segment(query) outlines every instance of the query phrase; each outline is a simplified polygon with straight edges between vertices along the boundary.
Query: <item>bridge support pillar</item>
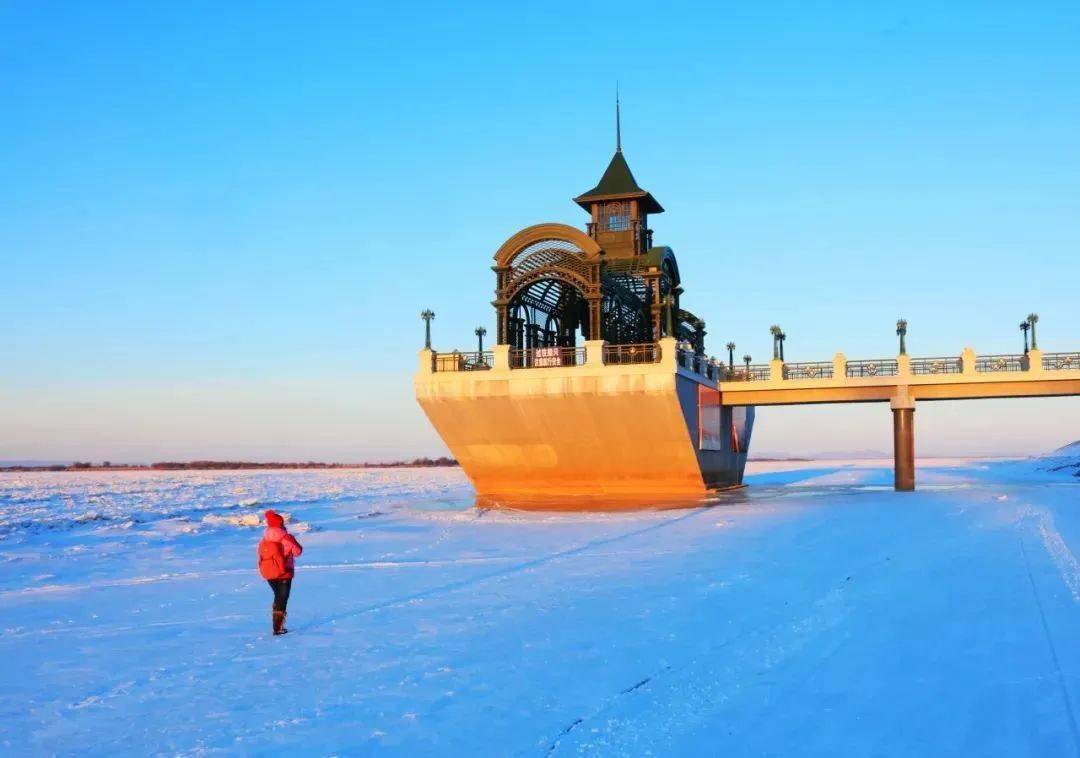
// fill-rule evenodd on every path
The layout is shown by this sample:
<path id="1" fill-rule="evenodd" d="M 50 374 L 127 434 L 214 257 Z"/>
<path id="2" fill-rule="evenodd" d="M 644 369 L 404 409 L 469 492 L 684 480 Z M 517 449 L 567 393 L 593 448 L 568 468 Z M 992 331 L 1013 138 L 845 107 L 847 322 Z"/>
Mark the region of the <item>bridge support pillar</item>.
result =
<path id="1" fill-rule="evenodd" d="M 907 394 L 906 388 L 902 388 L 903 392 L 892 399 L 894 451 L 894 487 L 896 491 L 913 491 L 915 487 L 914 434 L 914 399 Z"/>

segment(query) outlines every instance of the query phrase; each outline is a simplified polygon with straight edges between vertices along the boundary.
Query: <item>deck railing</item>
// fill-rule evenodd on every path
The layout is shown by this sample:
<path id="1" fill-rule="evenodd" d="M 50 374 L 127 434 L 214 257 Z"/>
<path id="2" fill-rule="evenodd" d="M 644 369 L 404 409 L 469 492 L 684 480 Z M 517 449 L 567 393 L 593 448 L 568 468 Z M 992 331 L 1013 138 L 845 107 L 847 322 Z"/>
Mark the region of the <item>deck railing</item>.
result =
<path id="1" fill-rule="evenodd" d="M 1070 352 L 1068 353 L 1049 353 L 1043 355 L 1042 364 L 1044 370 L 1080 370 L 1080 352 Z"/>
<path id="2" fill-rule="evenodd" d="M 432 353 L 433 371 L 438 372 L 451 372 L 485 370 L 491 369 L 493 364 L 493 353 L 489 351 L 463 353 L 455 351 L 449 353 Z"/>
<path id="3" fill-rule="evenodd" d="M 656 343 L 641 343 L 639 344 L 605 345 L 602 354 L 604 364 L 627 365 L 657 363 L 660 359 L 660 349 Z"/>
<path id="4" fill-rule="evenodd" d="M 963 372 L 962 361 L 959 357 L 943 357 L 939 358 L 917 358 L 911 360 L 911 373 L 919 375 L 942 374 L 959 374 Z"/>
<path id="5" fill-rule="evenodd" d="M 884 376 L 893 376 L 898 374 L 899 366 L 897 359 L 879 359 L 877 360 L 865 360 L 847 361 L 846 366 L 846 376 L 850 378 Z"/>
<path id="6" fill-rule="evenodd" d="M 543 347 L 527 349 L 511 349 L 510 354 L 510 367 L 518 369 L 523 368 L 542 368 L 565 367 L 584 365 L 586 361 L 586 349 L 582 347 Z"/>
<path id="7" fill-rule="evenodd" d="M 980 373 L 993 372 L 1026 371 L 1029 362 L 1026 355 L 997 355 L 977 356 L 975 364 L 975 370 Z"/>
<path id="8" fill-rule="evenodd" d="M 843 378 L 893 377 L 900 374 L 901 365 L 906 361 L 911 374 L 920 376 L 944 374 L 958 375 L 968 371 L 984 374 L 1037 371 L 1039 364 L 1032 366 L 1032 358 L 1038 358 L 1038 351 L 1031 354 L 973 355 L 965 350 L 965 357 L 899 358 L 845 361 L 841 354 L 834 361 L 782 363 L 782 380 L 829 380 L 837 378 L 835 373 L 843 366 Z M 677 343 L 675 361 L 681 368 L 716 382 L 767 381 L 781 380 L 773 369 L 777 362 L 730 368 L 725 363 L 695 352 L 689 343 Z M 509 350 L 510 369 L 584 366 L 587 361 L 586 347 L 543 347 Z M 634 344 L 603 344 L 601 355 L 602 365 L 658 364 L 663 357 L 660 343 L 638 343 Z M 453 351 L 448 353 L 431 352 L 431 371 L 438 372 L 484 371 L 494 368 L 494 351 L 472 352 Z M 1080 351 L 1041 354 L 1041 368 L 1046 371 L 1080 371 Z"/>

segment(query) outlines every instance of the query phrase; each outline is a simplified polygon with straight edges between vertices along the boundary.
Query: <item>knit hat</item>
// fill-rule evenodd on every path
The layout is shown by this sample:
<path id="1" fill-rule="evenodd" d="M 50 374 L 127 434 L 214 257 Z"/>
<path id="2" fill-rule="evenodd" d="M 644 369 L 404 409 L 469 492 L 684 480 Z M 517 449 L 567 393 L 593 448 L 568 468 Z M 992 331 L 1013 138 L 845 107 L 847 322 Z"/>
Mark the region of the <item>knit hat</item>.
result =
<path id="1" fill-rule="evenodd" d="M 273 510 L 267 510 L 264 514 L 266 522 L 269 527 L 282 527 L 284 524 L 284 518 Z"/>

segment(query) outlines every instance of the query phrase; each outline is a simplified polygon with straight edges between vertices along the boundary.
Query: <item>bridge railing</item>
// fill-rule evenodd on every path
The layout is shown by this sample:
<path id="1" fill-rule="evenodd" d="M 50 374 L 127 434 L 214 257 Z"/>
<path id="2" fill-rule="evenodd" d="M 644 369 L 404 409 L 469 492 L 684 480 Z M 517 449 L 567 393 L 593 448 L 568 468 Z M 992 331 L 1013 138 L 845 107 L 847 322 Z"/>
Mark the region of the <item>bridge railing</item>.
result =
<path id="1" fill-rule="evenodd" d="M 752 364 L 749 368 L 748 380 L 755 381 L 767 381 L 770 377 L 771 367 L 767 364 Z"/>
<path id="2" fill-rule="evenodd" d="M 893 376 L 899 373 L 899 364 L 897 359 L 875 359 L 873 360 L 858 360 L 846 362 L 845 371 L 846 376 L 850 378 L 884 376 Z"/>
<path id="3" fill-rule="evenodd" d="M 784 363 L 784 377 L 789 380 L 802 379 L 831 379 L 834 375 L 834 362 L 810 362 L 788 363 Z"/>
<path id="4" fill-rule="evenodd" d="M 911 370 L 911 374 L 922 375 L 945 374 L 959 374 L 963 373 L 962 359 L 959 357 L 939 357 L 937 358 L 915 358 L 910 360 Z"/>
<path id="5" fill-rule="evenodd" d="M 1028 370 L 1029 361 L 1026 355 L 996 355 L 976 356 L 975 371 L 981 373 L 1023 371 Z"/>
<path id="6" fill-rule="evenodd" d="M 760 381 L 768 381 L 770 377 L 770 366 L 767 364 L 759 364 L 761 365 L 740 366 L 730 369 L 721 365 L 718 375 L 719 377 L 718 381 L 729 382 Z"/>
<path id="7" fill-rule="evenodd" d="M 1042 360 L 1042 366 L 1044 370 L 1080 370 L 1080 352 L 1069 352 L 1065 353 L 1048 353 L 1043 355 Z"/>

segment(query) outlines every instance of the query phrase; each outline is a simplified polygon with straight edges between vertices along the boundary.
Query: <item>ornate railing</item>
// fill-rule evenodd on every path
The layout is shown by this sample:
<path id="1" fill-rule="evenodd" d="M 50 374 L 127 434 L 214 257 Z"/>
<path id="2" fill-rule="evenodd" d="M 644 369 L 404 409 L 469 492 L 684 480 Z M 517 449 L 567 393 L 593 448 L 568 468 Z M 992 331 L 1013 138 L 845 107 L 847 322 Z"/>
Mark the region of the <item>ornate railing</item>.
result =
<path id="1" fill-rule="evenodd" d="M 457 351 L 449 353 L 432 353 L 433 372 L 453 372 L 483 370 L 490 370 L 493 364 L 493 355 L 490 351 L 461 353 Z"/>
<path id="2" fill-rule="evenodd" d="M 541 368 L 564 367 L 584 365 L 586 358 L 586 349 L 582 347 L 544 347 L 528 349 L 511 349 L 510 354 L 510 367 L 514 369 L 527 368 Z"/>
<path id="3" fill-rule="evenodd" d="M 660 349 L 657 343 L 642 343 L 640 344 L 604 345 L 602 354 L 604 364 L 616 364 L 620 365 L 657 363 L 660 359 Z"/>
<path id="4" fill-rule="evenodd" d="M 877 360 L 865 360 L 847 361 L 846 366 L 846 376 L 850 378 L 884 376 L 893 376 L 898 374 L 899 368 L 897 359 L 879 359 Z"/>
<path id="5" fill-rule="evenodd" d="M 918 375 L 941 374 L 958 374 L 963 373 L 962 362 L 959 357 L 943 357 L 939 358 L 917 358 L 911 360 L 911 372 Z"/>
<path id="6" fill-rule="evenodd" d="M 805 362 L 801 363 L 786 363 L 784 368 L 785 379 L 829 379 L 833 378 L 834 370 L 834 364 L 831 362 Z"/>
<path id="7" fill-rule="evenodd" d="M 1026 356 L 1022 355 L 990 355 L 986 356 L 976 356 L 975 369 L 979 373 L 992 372 L 1026 371 L 1029 362 Z"/>
<path id="8" fill-rule="evenodd" d="M 713 381 L 724 382 L 773 380 L 771 363 L 729 368 L 725 363 L 695 352 L 688 342 L 677 344 L 675 360 L 679 367 Z M 584 366 L 587 358 L 585 347 L 543 347 L 509 350 L 510 369 Z M 456 350 L 448 353 L 431 352 L 431 368 L 432 372 L 458 372 L 491 370 L 494 365 L 493 351 L 461 352 Z M 605 344 L 602 349 L 602 364 L 609 365 L 655 364 L 662 359 L 659 343 L 637 343 L 633 344 Z M 980 374 L 1032 371 L 1030 358 L 1027 354 L 975 355 L 973 369 Z M 889 377 L 899 375 L 900 361 L 896 359 L 848 360 L 844 365 L 844 378 Z M 962 357 L 910 358 L 910 373 L 916 375 L 961 374 L 965 371 Z M 783 380 L 820 380 L 834 379 L 834 362 L 783 363 Z M 1042 368 L 1047 371 L 1080 370 L 1080 352 L 1043 353 Z"/>
<path id="9" fill-rule="evenodd" d="M 1044 370 L 1080 370 L 1080 352 L 1070 352 L 1068 353 L 1048 353 L 1043 355 L 1042 364 Z"/>

